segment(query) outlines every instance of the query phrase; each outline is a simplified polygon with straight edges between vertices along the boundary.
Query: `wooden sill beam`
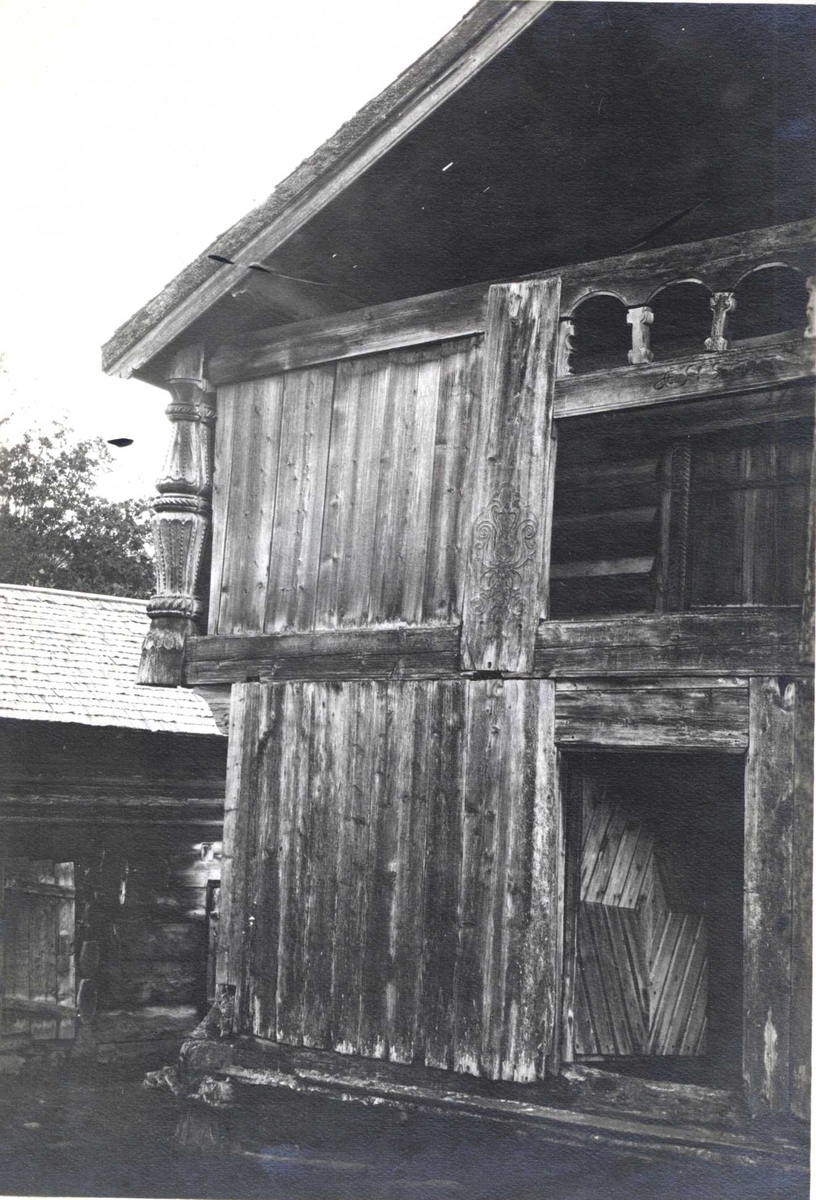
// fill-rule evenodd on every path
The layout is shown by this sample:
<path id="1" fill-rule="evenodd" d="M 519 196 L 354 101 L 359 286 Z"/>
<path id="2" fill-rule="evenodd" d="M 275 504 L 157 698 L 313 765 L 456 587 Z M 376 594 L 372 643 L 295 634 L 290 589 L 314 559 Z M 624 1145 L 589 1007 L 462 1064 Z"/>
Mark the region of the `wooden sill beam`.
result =
<path id="1" fill-rule="evenodd" d="M 189 1042 L 181 1049 L 188 1074 L 213 1073 L 243 1088 L 246 1101 L 279 1091 L 317 1095 L 342 1101 L 421 1109 L 428 1112 L 510 1123 L 538 1131 L 547 1139 L 576 1146 L 601 1145 L 649 1160 L 666 1155 L 728 1163 L 779 1163 L 795 1173 L 808 1170 L 806 1142 L 755 1128 L 746 1120 L 732 1119 L 726 1093 L 677 1085 L 649 1085 L 654 1103 L 648 1115 L 629 1111 L 621 1104 L 614 1113 L 598 1110 L 588 1095 L 584 1103 L 577 1094 L 581 1083 L 573 1079 L 549 1086 L 502 1084 L 500 1096 L 489 1082 L 451 1072 L 364 1059 L 323 1050 L 292 1047 L 243 1037 L 236 1044 Z M 565 1089 L 570 1095 L 569 1105 L 564 1104 Z"/>
<path id="2" fill-rule="evenodd" d="M 801 673 L 798 653 L 799 609 L 733 609 L 689 613 L 619 616 L 605 618 L 541 622 L 537 634 L 533 675 L 560 678 L 634 674 L 638 675 L 739 676 Z M 258 679 L 453 678 L 461 676 L 458 625 L 388 629 L 358 629 L 296 634 L 221 635 L 189 638 L 186 653 L 186 684 L 197 687 Z"/>
<path id="3" fill-rule="evenodd" d="M 734 675 L 794 674 L 800 671 L 798 655 L 799 609 L 732 609 L 717 611 L 541 622 L 536 639 L 535 673 L 558 678 L 634 674 Z"/>
<path id="4" fill-rule="evenodd" d="M 704 353 L 677 360 L 618 368 L 613 370 L 563 378 L 556 383 L 555 417 L 562 418 L 666 404 L 681 399 L 756 391 L 812 377 L 816 371 L 812 344 L 802 339 L 782 345 L 744 349 L 736 348 L 714 354 Z"/>

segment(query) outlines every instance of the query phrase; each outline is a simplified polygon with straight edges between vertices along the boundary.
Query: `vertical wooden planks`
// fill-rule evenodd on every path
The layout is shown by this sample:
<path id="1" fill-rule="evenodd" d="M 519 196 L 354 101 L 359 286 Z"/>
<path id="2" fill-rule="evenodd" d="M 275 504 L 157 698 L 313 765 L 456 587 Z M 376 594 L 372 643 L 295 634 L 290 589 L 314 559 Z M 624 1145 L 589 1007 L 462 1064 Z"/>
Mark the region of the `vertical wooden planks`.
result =
<path id="1" fill-rule="evenodd" d="M 334 408 L 326 492 L 315 623 L 316 628 L 362 625 L 368 612 L 372 560 L 376 536 L 374 496 L 377 488 L 384 413 L 389 383 L 388 357 L 382 355 L 339 362 L 336 369 Z"/>
<path id="2" fill-rule="evenodd" d="M 389 932 L 390 959 L 393 964 L 393 999 L 390 995 L 387 1011 L 389 1057 L 391 1061 L 410 1062 L 421 1054 L 418 1042 L 421 1002 L 424 984 L 423 921 L 429 809 L 436 800 L 440 785 L 440 764 L 433 733 L 443 716 L 443 683 L 431 681 L 418 685 L 398 685 L 402 700 L 395 712 L 395 719 L 406 725 L 408 714 L 403 712 L 404 703 L 414 697 L 411 759 L 408 780 L 401 785 L 399 797 L 393 904 Z"/>
<path id="3" fill-rule="evenodd" d="M 375 533 L 371 566 L 371 582 L 367 617 L 368 623 L 417 623 L 421 621 L 426 564 L 435 431 L 440 380 L 440 356 L 437 346 L 426 350 L 390 355 L 387 396 L 376 493 L 360 499 L 375 505 L 374 527 Z"/>
<path id="4" fill-rule="evenodd" d="M 332 414 L 335 368 L 330 364 L 291 372 L 284 376 L 284 418 L 281 425 L 279 473 L 277 477 L 264 628 L 266 632 L 312 630 L 314 623 Z"/>
<path id="5" fill-rule="evenodd" d="M 555 684 L 549 680 L 513 681 L 515 720 L 512 716 L 515 734 L 505 752 L 511 754 L 509 783 L 515 812 L 508 830 L 508 858 L 506 890 L 502 916 L 507 942 L 504 1005 L 501 1015 L 502 1033 L 501 1078 L 529 1083 L 545 1071 L 545 1062 L 554 1053 L 556 1013 L 560 986 L 557 968 L 560 957 L 564 905 L 559 885 L 563 844 L 563 827 L 554 732 L 555 706 Z M 510 796 L 500 797 L 507 804 Z"/>
<path id="6" fill-rule="evenodd" d="M 459 943 L 457 956 L 454 1070 L 519 1081 L 533 1081 L 543 1070 L 543 1060 L 553 1049 L 556 996 L 555 971 L 560 903 L 557 893 L 558 856 L 562 834 L 557 798 L 554 734 L 554 686 L 551 681 L 490 681 L 467 684 Z"/>
<path id="7" fill-rule="evenodd" d="M 791 1089 L 791 1111 L 799 1118 L 810 1120 L 812 1014 L 813 868 L 813 812 L 814 696 L 813 679 L 796 681 L 794 741 L 792 888 L 791 1033 L 790 1037 Z"/>
<path id="8" fill-rule="evenodd" d="M 362 961 L 371 883 L 369 876 L 369 849 L 372 815 L 378 809 L 384 781 L 386 687 L 371 680 L 343 685 L 342 697 L 357 720 L 350 720 L 350 743 L 346 766 L 347 773 L 339 831 L 337 867 L 337 896 L 332 985 L 332 1040 L 334 1049 L 342 1053 L 353 1053 L 358 1049 L 363 985 Z"/>
<path id="9" fill-rule="evenodd" d="M 262 632 L 264 624 L 279 457 L 281 423 L 284 398 L 284 376 L 275 376 L 270 379 L 235 385 L 223 390 L 230 395 L 224 407 L 233 407 L 232 460 L 224 535 L 224 564 L 221 579 L 218 631 L 226 633 Z"/>
<path id="10" fill-rule="evenodd" d="M 280 931 L 280 898 L 279 881 L 280 859 L 283 849 L 280 836 L 280 801 L 275 784 L 280 774 L 281 758 L 284 752 L 282 697 L 281 689 L 253 686 L 258 692 L 258 704 L 253 713 L 256 723 L 244 734 L 252 739 L 258 768 L 251 774 L 257 794 L 254 823 L 248 825 L 245 850 L 250 860 L 247 871 L 249 982 L 249 1007 L 252 1031 L 262 1036 L 275 1037 L 275 999 L 277 988 L 278 946 Z"/>
<path id="11" fill-rule="evenodd" d="M 280 689 L 283 695 L 282 750 L 279 778 L 271 783 L 277 792 L 280 809 L 280 844 L 282 848 L 278 878 L 280 914 L 276 1003 L 276 1040 L 298 1045 L 302 1043 L 305 969 L 303 931 L 309 860 L 307 839 L 310 819 L 310 757 L 312 746 L 312 696 L 320 685 L 298 683 L 286 685 L 269 685 Z"/>
<path id="12" fill-rule="evenodd" d="M 439 345 L 440 373 L 428 532 L 427 556 L 421 619 L 426 623 L 447 623 L 461 618 L 462 595 L 469 507 L 465 496 L 466 469 L 471 442 L 471 430 L 475 406 L 481 393 L 482 349 L 480 340 L 470 338 Z"/>
<path id="13" fill-rule="evenodd" d="M 256 820 L 257 798 L 254 785 L 257 781 L 257 727 L 261 688 L 256 684 L 234 684 L 231 692 L 230 725 L 225 792 L 219 949 L 217 983 L 233 988 L 242 1002 L 249 1001 L 243 988 L 247 958 L 247 938 L 252 899 L 248 894 L 248 866 L 255 853 L 252 840 Z"/>
<path id="14" fill-rule="evenodd" d="M 429 734 L 428 757 L 429 784 L 426 844 L 423 931 L 423 983 L 418 1039 L 427 1067 L 452 1068 L 455 1025 L 455 974 L 460 921 L 459 908 L 463 852 L 462 822 L 465 800 L 463 771 L 466 713 L 466 687 L 461 681 L 440 681 L 435 684 L 436 700 L 435 713 Z"/>
<path id="15" fill-rule="evenodd" d="M 210 587 L 208 613 L 208 634 L 216 634 L 223 629 L 220 618 L 221 592 L 225 582 L 227 523 L 230 499 L 236 407 L 236 387 L 225 387 L 218 390 L 214 439 L 213 485 L 212 500 L 212 533 Z"/>
<path id="16" fill-rule="evenodd" d="M 771 678 L 750 679 L 750 727 L 745 799 L 744 1010 L 743 1073 L 748 1101 L 754 1110 L 785 1111 L 789 1104 L 791 972 L 791 910 L 794 761 L 795 684 Z"/>
<path id="17" fill-rule="evenodd" d="M 492 680 L 469 685 L 466 690 L 465 758 L 463 790 L 461 884 L 459 902 L 459 938 L 455 984 L 456 1006 L 454 1069 L 460 1072 L 477 1075 L 482 1073 L 482 1036 L 489 1013 L 489 999 L 486 1013 L 485 994 L 489 984 L 494 932 L 490 901 L 495 863 L 497 780 L 501 778 L 502 748 L 501 681 Z"/>
<path id="18" fill-rule="evenodd" d="M 219 980 L 237 986 L 241 1028 L 291 1044 L 329 1047 L 344 1053 L 445 1067 L 495 1078 L 530 1080 L 539 1076 L 553 1040 L 559 907 L 557 887 L 561 832 L 555 785 L 554 686 L 551 681 L 428 681 L 236 684 L 232 715 L 225 854 L 225 926 L 233 957 L 225 949 Z"/>
<path id="19" fill-rule="evenodd" d="M 300 918 L 293 909 L 289 919 L 298 921 L 303 942 L 303 1044 L 327 1049 L 331 1044 L 331 987 L 337 894 L 338 824 L 341 811 L 348 751 L 355 714 L 344 700 L 341 686 L 334 684 L 307 684 L 311 710 L 311 729 L 308 794 L 301 799 L 307 815 L 304 819 L 306 867 Z"/>
<path id="20" fill-rule="evenodd" d="M 463 663 L 468 670 L 532 671 L 534 639 L 541 608 L 546 615 L 545 551 L 544 534 L 549 524 L 547 514 L 552 502 L 551 452 L 554 364 L 559 314 L 560 278 L 492 286 L 489 291 L 484 359 L 484 387 L 475 436 L 476 451 L 469 482 L 472 499 L 472 523 L 463 610 Z"/>

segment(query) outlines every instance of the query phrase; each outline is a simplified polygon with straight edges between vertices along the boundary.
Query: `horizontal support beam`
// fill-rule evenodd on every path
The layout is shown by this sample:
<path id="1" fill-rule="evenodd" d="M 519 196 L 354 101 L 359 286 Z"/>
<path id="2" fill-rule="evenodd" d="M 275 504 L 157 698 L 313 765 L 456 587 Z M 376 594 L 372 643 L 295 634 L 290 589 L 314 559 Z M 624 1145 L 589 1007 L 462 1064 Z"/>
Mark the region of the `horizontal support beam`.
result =
<path id="1" fill-rule="evenodd" d="M 801 673 L 798 655 L 799 609 L 734 609 L 542 622 L 537 633 L 534 675 L 561 678 L 615 675 L 741 676 Z M 459 626 L 335 630 L 298 634 L 216 635 L 188 640 L 185 681 L 192 686 L 224 685 L 254 679 L 444 678 L 462 675 L 459 654 Z"/>
<path id="2" fill-rule="evenodd" d="M 246 335 L 233 343 L 221 347 L 207 363 L 208 380 L 216 385 L 259 378 L 303 367 L 484 332 L 488 287 L 481 284 L 389 303 Z"/>
<path id="3" fill-rule="evenodd" d="M 556 383 L 555 418 L 562 418 L 672 403 L 682 399 L 759 390 L 812 377 L 816 371 L 813 346 L 803 339 L 783 344 L 759 348 L 733 349 L 718 353 L 704 353 L 680 359 L 613 369 L 563 378 Z"/>
<path id="4" fill-rule="evenodd" d="M 646 747 L 665 750 L 714 750 L 741 753 L 748 749 L 749 714 L 747 681 L 743 680 L 740 686 L 719 687 L 716 680 L 695 679 L 693 687 L 677 687 L 674 681 L 664 680 L 661 687 L 620 686 L 595 681 L 582 685 L 569 681 L 558 681 L 556 688 L 556 740 L 562 747 L 585 746 L 621 749 Z"/>
<path id="5" fill-rule="evenodd" d="M 187 644 L 186 683 L 190 685 L 243 681 L 249 678 L 293 679 L 411 678 L 459 674 L 459 626 L 440 626 L 419 628 L 335 630 L 303 634 L 267 634 L 192 638 Z"/>
<path id="6" fill-rule="evenodd" d="M 744 675 L 795 674 L 800 671 L 798 647 L 799 609 L 740 609 L 718 611 L 541 622 L 536 639 L 535 673 L 555 677 L 579 677 L 630 674 Z"/>

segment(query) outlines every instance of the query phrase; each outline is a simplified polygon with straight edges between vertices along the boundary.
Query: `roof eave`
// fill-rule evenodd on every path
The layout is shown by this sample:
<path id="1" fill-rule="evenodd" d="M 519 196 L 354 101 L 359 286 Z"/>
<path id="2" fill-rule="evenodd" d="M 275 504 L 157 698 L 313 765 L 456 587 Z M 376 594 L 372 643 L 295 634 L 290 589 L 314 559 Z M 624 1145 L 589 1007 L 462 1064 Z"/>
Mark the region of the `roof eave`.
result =
<path id="1" fill-rule="evenodd" d="M 467 82 L 549 8 L 555 0 L 482 0 L 445 36 L 358 113 L 276 187 L 268 199 L 225 232 L 151 300 L 117 330 L 101 350 L 104 372 L 125 378 L 145 368 L 201 316 L 250 274 L 248 263 L 266 258 Z M 243 264 L 221 265 L 210 259 L 212 253 L 231 259 L 242 256 Z"/>

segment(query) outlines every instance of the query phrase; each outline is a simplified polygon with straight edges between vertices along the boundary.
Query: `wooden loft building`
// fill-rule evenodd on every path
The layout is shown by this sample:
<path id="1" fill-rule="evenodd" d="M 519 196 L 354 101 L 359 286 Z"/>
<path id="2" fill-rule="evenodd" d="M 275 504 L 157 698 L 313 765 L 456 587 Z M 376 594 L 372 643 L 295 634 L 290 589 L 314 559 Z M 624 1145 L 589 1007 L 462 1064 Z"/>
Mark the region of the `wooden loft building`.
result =
<path id="1" fill-rule="evenodd" d="M 174 437 L 156 501 L 157 585 L 140 673 L 144 684 L 194 686 L 230 724 L 218 1011 L 183 1052 L 186 1087 L 212 1073 L 243 1096 L 247 1082 L 536 1121 L 554 1137 L 722 1156 L 798 1158 L 790 1138 L 809 1112 L 812 824 L 814 232 L 814 12 L 798 6 L 483 3 L 115 334 L 104 350 L 104 369 L 168 388 Z"/>
<path id="2" fill-rule="evenodd" d="M 0 916 L 0 1074 L 21 1069 L 27 1062 L 91 1056 L 101 1059 L 172 1054 L 207 1009 L 208 919 L 219 878 L 226 746 L 204 702 L 184 689 L 153 691 L 136 687 L 139 654 L 148 624 L 143 601 L 0 584 Z"/>

